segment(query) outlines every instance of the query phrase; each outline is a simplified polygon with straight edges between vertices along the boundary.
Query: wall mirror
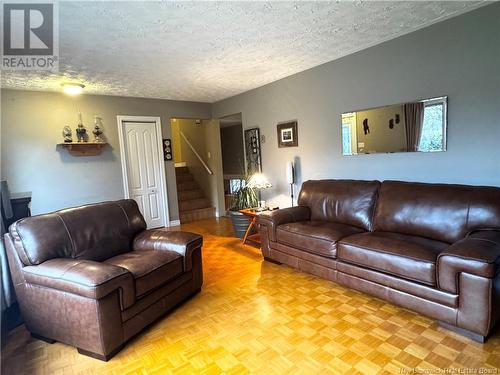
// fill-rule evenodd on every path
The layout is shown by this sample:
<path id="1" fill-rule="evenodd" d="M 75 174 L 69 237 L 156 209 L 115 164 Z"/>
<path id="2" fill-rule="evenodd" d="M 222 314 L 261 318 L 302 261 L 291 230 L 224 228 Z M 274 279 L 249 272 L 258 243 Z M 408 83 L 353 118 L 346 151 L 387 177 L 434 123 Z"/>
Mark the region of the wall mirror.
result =
<path id="1" fill-rule="evenodd" d="M 410 152 L 433 152 L 446 150 L 447 114 L 447 96 L 443 96 L 419 101 L 345 113 L 342 114 L 342 124 L 341 128 L 342 142 L 342 155 L 351 155 L 381 153 Z"/>

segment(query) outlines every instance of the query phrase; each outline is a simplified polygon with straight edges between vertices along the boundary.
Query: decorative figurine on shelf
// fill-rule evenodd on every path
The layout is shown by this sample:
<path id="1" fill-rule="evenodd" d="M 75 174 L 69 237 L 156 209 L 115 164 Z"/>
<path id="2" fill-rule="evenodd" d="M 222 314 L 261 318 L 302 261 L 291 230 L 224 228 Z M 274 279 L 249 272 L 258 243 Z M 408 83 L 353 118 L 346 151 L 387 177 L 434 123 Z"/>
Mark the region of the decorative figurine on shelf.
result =
<path id="1" fill-rule="evenodd" d="M 93 133 L 94 135 L 95 141 L 96 143 L 100 143 L 104 142 L 103 136 L 102 123 L 102 118 L 95 116 L 95 120 Z"/>
<path id="2" fill-rule="evenodd" d="M 62 131 L 63 137 L 65 143 L 70 143 L 73 141 L 72 136 L 72 131 L 70 127 L 69 126 L 65 126 Z"/>
<path id="3" fill-rule="evenodd" d="M 86 136 L 86 130 L 83 124 L 81 111 L 78 115 L 79 117 L 79 122 L 76 130 L 78 142 L 85 142 L 87 141 Z"/>

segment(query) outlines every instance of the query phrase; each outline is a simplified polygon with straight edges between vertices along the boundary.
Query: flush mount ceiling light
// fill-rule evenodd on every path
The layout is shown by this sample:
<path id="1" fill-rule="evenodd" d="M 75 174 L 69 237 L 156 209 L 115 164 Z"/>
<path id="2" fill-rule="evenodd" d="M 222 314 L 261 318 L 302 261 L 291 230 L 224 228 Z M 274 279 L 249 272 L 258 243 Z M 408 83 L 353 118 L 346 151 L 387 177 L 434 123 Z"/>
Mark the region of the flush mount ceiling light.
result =
<path id="1" fill-rule="evenodd" d="M 86 87 L 82 84 L 76 83 L 63 83 L 62 85 L 64 93 L 71 95 L 78 95 L 82 93 L 84 87 Z"/>

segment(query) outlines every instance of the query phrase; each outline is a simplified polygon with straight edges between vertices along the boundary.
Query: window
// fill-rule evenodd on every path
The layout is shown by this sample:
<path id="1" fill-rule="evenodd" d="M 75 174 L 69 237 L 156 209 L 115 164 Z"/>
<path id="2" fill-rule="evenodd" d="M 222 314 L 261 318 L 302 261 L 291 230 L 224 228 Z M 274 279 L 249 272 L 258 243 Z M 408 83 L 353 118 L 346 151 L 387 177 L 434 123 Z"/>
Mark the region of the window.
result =
<path id="1" fill-rule="evenodd" d="M 418 151 L 430 152 L 435 151 L 444 151 L 445 147 L 446 127 L 446 102 L 444 98 L 440 98 L 438 99 L 424 101 L 424 116 L 420 138 L 418 146 Z"/>
<path id="2" fill-rule="evenodd" d="M 241 188 L 245 187 L 246 181 L 243 179 L 230 179 L 229 182 L 230 194 L 234 194 L 236 192 Z"/>

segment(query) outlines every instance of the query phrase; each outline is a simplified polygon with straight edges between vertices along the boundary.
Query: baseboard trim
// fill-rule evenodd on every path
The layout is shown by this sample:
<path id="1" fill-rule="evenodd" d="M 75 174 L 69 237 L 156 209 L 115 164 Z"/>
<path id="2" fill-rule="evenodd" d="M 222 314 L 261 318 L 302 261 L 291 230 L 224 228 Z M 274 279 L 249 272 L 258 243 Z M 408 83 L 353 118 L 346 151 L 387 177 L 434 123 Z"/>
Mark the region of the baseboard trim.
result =
<path id="1" fill-rule="evenodd" d="M 282 263 L 269 257 L 264 257 L 264 260 L 271 263 L 279 265 L 283 264 Z"/>
<path id="2" fill-rule="evenodd" d="M 487 337 L 476 333 L 450 324 L 442 321 L 438 321 L 438 324 L 444 328 L 462 335 L 482 344 L 486 342 Z"/>
<path id="3" fill-rule="evenodd" d="M 36 339 L 43 341 L 47 343 L 52 344 L 56 342 L 56 340 L 49 338 L 33 333 L 31 333 L 31 336 Z"/>
<path id="4" fill-rule="evenodd" d="M 170 221 L 169 227 L 170 226 L 179 226 L 181 225 L 180 220 L 174 220 Z"/>

